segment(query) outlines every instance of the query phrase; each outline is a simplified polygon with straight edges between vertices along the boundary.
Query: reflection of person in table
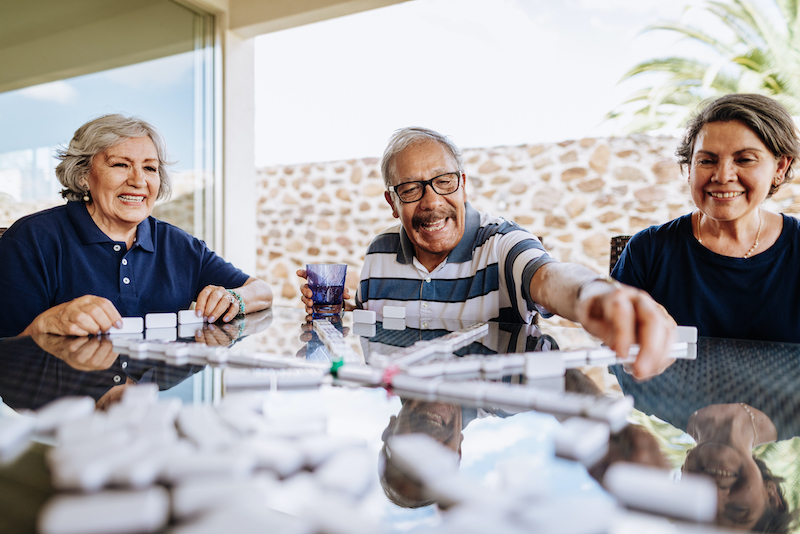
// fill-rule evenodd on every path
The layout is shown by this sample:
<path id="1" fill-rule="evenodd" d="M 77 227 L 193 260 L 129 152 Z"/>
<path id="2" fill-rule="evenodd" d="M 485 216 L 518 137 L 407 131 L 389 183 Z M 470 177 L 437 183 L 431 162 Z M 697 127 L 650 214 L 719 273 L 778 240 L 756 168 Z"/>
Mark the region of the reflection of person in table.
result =
<path id="1" fill-rule="evenodd" d="M 666 308 L 680 325 L 696 325 L 700 336 L 800 343 L 800 277 L 783 275 L 800 261 L 800 222 L 797 218 L 767 211 L 760 205 L 793 177 L 792 165 L 800 153 L 800 140 L 796 126 L 789 112 L 778 102 L 765 96 L 752 94 L 730 94 L 710 102 L 690 121 L 677 151 L 680 165 L 688 171 L 688 187 L 697 210 L 667 223 L 643 230 L 632 237 L 611 274 L 621 282 L 643 289 Z"/>
<path id="2" fill-rule="evenodd" d="M 686 472 L 703 474 L 713 478 L 718 488 L 718 509 L 716 523 L 722 526 L 764 532 L 787 532 L 796 515 L 789 512 L 780 485 L 782 478 L 772 475 L 765 463 L 754 456 L 752 450 L 758 445 L 777 440 L 777 429 L 764 412 L 744 403 L 714 404 L 700 409 L 690 416 L 687 431 L 696 441 L 696 446 L 688 452 L 682 470 Z"/>
<path id="3" fill-rule="evenodd" d="M 461 457 L 461 444 L 463 440 L 462 406 L 440 402 L 431 402 L 413 399 L 402 399 L 403 405 L 397 416 L 391 416 L 390 421 L 383 433 L 382 438 L 384 445 L 381 451 L 381 484 L 388 498 L 397 505 L 407 508 L 416 508 L 432 504 L 434 501 L 426 497 L 419 482 L 411 479 L 392 462 L 387 450 L 386 442 L 393 435 L 416 433 L 427 434 L 454 451 Z"/>
<path id="4" fill-rule="evenodd" d="M 626 358 L 631 344 L 639 343 L 642 348 L 632 370 L 636 376 L 643 377 L 657 373 L 667 365 L 674 323 L 652 299 L 642 291 L 610 283 L 596 273 L 580 265 L 558 262 L 548 255 L 537 238 L 514 223 L 499 217 L 476 211 L 467 201 L 467 184 L 460 150 L 446 137 L 425 128 L 406 128 L 396 132 L 384 153 L 382 164 L 386 201 L 401 224 L 386 231 L 374 239 L 366 254 L 356 301 L 356 306 L 382 314 L 384 306 L 404 306 L 407 316 L 457 318 L 484 321 L 531 323 L 537 314 L 555 313 L 578 323 Z M 305 284 L 302 289 L 304 305 L 310 310 L 310 292 Z"/>
<path id="5" fill-rule="evenodd" d="M 147 122 L 118 115 L 106 115 L 80 126 L 67 148 L 60 152 L 56 174 L 63 185 L 68 204 L 26 216 L 14 223 L 0 239 L 0 290 L 5 304 L 0 311 L 0 336 L 41 333 L 84 336 L 108 331 L 112 326 L 121 326 L 122 316 L 140 317 L 152 312 L 175 312 L 189 308 L 194 300 L 197 314 L 213 322 L 219 319 L 227 323 L 241 313 L 257 312 L 272 305 L 272 293 L 267 283 L 247 275 L 211 251 L 204 242 L 175 227 L 150 216 L 157 199 L 169 198 L 171 182 L 167 170 L 166 147 L 159 133 Z"/>
<path id="6" fill-rule="evenodd" d="M 53 400 L 69 396 L 90 396 L 94 398 L 98 409 L 104 409 L 120 398 L 125 388 L 133 384 L 156 383 L 160 391 L 170 389 L 202 370 L 206 366 L 189 365 L 173 366 L 162 361 L 134 359 L 116 352 L 110 339 L 104 336 L 97 337 L 89 336 L 70 337 L 51 334 L 36 334 L 32 336 L 0 337 L 0 395 L 4 403 L 15 410 L 36 410 Z"/>

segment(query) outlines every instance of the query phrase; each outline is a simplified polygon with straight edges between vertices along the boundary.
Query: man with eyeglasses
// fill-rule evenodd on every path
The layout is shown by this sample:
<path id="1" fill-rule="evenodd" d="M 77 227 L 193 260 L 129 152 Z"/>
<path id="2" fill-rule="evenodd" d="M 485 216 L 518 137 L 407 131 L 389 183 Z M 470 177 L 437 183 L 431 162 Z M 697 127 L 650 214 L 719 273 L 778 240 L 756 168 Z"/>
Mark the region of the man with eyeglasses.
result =
<path id="1" fill-rule="evenodd" d="M 386 187 L 385 197 L 400 225 L 385 231 L 374 239 L 367 250 L 356 298 L 356 306 L 382 314 L 384 306 L 404 306 L 407 316 L 474 320 L 530 323 L 538 312 L 546 317 L 555 314 L 577 322 L 621 355 L 627 355 L 630 344 L 641 344 L 640 356 L 631 367 L 634 376 L 643 378 L 658 373 L 669 364 L 668 354 L 676 325 L 670 316 L 643 291 L 611 281 L 580 265 L 558 262 L 548 255 L 537 238 L 513 222 L 476 210 L 467 202 L 466 181 L 460 150 L 447 138 L 431 130 L 411 126 L 395 132 L 384 153 L 381 168 Z M 310 291 L 303 287 L 303 300 L 310 311 Z"/>

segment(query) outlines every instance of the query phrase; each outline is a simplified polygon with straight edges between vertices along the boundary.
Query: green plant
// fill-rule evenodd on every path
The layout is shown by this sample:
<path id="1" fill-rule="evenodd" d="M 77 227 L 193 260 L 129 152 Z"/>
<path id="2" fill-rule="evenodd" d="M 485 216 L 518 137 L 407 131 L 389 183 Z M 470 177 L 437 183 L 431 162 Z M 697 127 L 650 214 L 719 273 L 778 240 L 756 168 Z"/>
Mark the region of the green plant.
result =
<path id="1" fill-rule="evenodd" d="M 647 27 L 644 31 L 669 31 L 679 35 L 704 48 L 710 60 L 676 56 L 647 60 L 636 65 L 623 76 L 622 80 L 649 76 L 655 81 L 650 85 L 631 94 L 621 106 L 609 113 L 608 117 L 621 122 L 627 132 L 639 132 L 665 128 L 681 128 L 691 112 L 705 99 L 735 92 L 753 92 L 772 96 L 783 103 L 792 113 L 800 113 L 800 0 L 728 0 L 705 2 L 696 8 L 711 15 L 711 20 L 719 23 L 707 24 L 702 28 L 683 21 L 658 23 Z"/>

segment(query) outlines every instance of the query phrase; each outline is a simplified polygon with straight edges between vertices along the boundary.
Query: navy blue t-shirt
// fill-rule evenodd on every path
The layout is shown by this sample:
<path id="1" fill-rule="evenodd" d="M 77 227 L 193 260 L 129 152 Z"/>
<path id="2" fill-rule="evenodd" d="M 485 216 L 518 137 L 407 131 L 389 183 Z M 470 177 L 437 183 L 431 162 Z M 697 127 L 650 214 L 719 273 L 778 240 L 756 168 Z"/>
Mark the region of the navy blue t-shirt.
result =
<path id="1" fill-rule="evenodd" d="M 26 216 L 14 223 L 0 239 L 0 337 L 17 336 L 42 312 L 56 305 L 90 294 L 104 297 L 110 300 L 123 317 L 143 317 L 146 313 L 175 312 L 188 308 L 202 289 L 210 284 L 231 288 L 242 286 L 249 277 L 213 252 L 200 240 L 174 226 L 150 217 L 138 225 L 136 239 L 130 250 L 126 250 L 126 243 L 112 240 L 97 227 L 82 202 L 69 202 L 64 205 Z"/>
<path id="2" fill-rule="evenodd" d="M 768 249 L 747 259 L 719 255 L 700 245 L 692 234 L 691 215 L 686 215 L 662 225 L 647 228 L 632 237 L 611 274 L 615 279 L 646 291 L 671 314 L 679 325 L 697 326 L 699 336 L 800 343 L 800 277 L 797 269 L 800 264 L 800 220 L 783 214 L 783 230 L 776 243 Z"/>

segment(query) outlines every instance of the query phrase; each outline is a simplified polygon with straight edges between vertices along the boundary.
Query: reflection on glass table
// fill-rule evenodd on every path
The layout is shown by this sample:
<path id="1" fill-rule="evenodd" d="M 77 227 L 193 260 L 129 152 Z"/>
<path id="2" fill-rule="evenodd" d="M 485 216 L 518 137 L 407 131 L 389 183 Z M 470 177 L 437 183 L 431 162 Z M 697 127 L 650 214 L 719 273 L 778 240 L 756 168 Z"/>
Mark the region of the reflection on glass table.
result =
<path id="1" fill-rule="evenodd" d="M 661 440 L 641 438 L 644 427 L 626 425 L 632 403 L 611 382 L 607 365 L 565 358 L 557 332 L 532 325 L 488 324 L 477 339 L 463 340 L 456 350 L 441 349 L 441 341 L 477 326 L 469 322 L 402 320 L 355 325 L 349 312 L 329 326 L 349 359 L 343 362 L 301 310 L 276 308 L 250 324 L 234 324 L 237 333 L 224 339 L 209 326 L 172 340 L 91 338 L 0 339 L 0 393 L 10 414 L 0 419 L 1 428 L 21 428 L 23 420 L 36 420 L 52 401 L 88 396 L 92 405 L 119 384 L 133 383 L 107 404 L 103 426 L 96 411 L 53 423 L 52 429 L 29 429 L 36 443 L 0 468 L 0 491 L 13 491 L 31 472 L 48 473 L 23 506 L 0 510 L 0 530 L 33 531 L 36 518 L 51 525 L 70 509 L 102 520 L 95 497 L 123 496 L 166 505 L 145 531 L 184 532 L 216 526 L 232 531 L 246 523 L 277 531 L 342 532 L 450 531 L 477 515 L 495 531 L 544 531 L 555 526 L 601 530 L 636 524 L 683 525 L 682 519 L 633 514 L 602 487 L 602 467 L 621 461 L 660 466 L 668 474 Z M 476 491 L 459 505 L 443 501 L 405 464 L 393 465 L 384 444 L 393 437 L 425 435 L 460 457 L 450 478 Z M 574 420 L 588 421 L 592 433 L 564 441 L 563 430 Z M 176 404 L 169 393 L 189 382 L 202 386 L 205 394 L 192 393 Z M 415 362 L 408 358 L 408 348 L 433 343 L 439 348 Z M 91 437 L 94 453 L 88 457 L 73 445 Z M 159 446 L 145 439 L 156 425 Z M 564 508 L 584 510 L 587 514 L 561 514 Z M 55 487 L 57 497 L 75 497 L 67 502 L 50 499 Z M 101 509 L 125 508 L 123 499 Z M 124 466 L 111 461 L 125 452 Z M 117 443 L 117 431 L 132 437 Z M 398 365 L 399 354 L 412 364 Z"/>
<path id="2" fill-rule="evenodd" d="M 800 394 L 796 386 L 800 377 L 800 345 L 739 340 L 700 338 L 698 342 L 698 357 L 696 361 L 679 361 L 661 375 L 645 383 L 636 383 L 617 366 L 612 367 L 623 392 L 633 396 L 639 419 L 661 443 L 676 477 L 683 473 L 699 473 L 712 479 L 717 486 L 719 499 L 716 522 L 730 528 L 763 532 L 796 532 L 797 528 L 800 475 L 798 468 L 798 432 L 800 428 Z"/>

